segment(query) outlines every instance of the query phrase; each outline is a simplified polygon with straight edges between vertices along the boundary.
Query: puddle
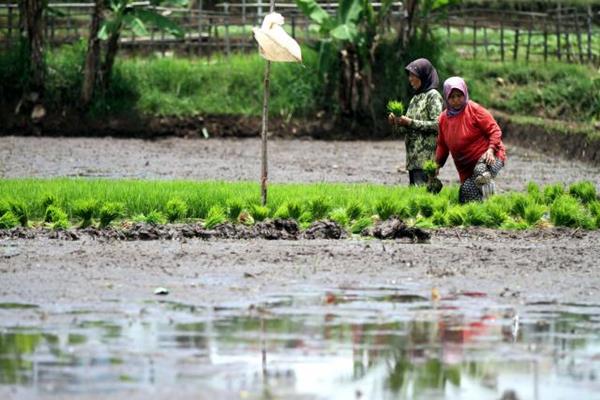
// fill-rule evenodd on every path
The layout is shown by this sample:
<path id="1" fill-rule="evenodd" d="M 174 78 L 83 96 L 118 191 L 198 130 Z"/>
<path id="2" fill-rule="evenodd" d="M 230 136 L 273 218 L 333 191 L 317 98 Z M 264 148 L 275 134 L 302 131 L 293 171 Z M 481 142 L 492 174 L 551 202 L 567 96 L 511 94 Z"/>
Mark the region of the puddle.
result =
<path id="1" fill-rule="evenodd" d="M 113 311 L 49 310 L 43 319 L 24 318 L 28 325 L 2 325 L 15 320 L 17 313 L 37 312 L 26 307 L 0 306 L 1 314 L 11 318 L 0 318 L 0 387 L 11 387 L 23 393 L 52 396 L 86 395 L 119 397 L 119 393 L 170 394 L 176 398 L 181 388 L 190 388 L 198 393 L 218 393 L 220 398 L 289 398 L 368 399 L 403 398 L 428 399 L 499 399 L 505 391 L 513 390 L 520 399 L 599 399 L 600 386 L 600 305 L 544 302 L 530 303 L 513 308 L 496 303 L 482 293 L 457 293 L 432 302 L 425 293 L 381 288 L 355 288 L 328 290 L 313 290 L 299 294 L 284 293 L 266 298 L 259 304 L 212 308 L 162 301 L 133 305 L 110 302 Z"/>

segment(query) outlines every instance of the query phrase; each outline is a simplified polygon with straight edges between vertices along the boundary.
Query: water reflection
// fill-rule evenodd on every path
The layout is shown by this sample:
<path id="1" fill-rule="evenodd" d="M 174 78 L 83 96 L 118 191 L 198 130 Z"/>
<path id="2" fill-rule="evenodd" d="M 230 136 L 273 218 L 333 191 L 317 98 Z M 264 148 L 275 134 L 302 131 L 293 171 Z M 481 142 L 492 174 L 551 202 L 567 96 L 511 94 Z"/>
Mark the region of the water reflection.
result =
<path id="1" fill-rule="evenodd" d="M 512 308 L 495 304 L 482 293 L 460 293 L 432 301 L 420 294 L 387 289 L 364 288 L 316 292 L 299 296 L 284 294 L 268 298 L 261 304 L 213 309 L 169 302 L 143 303 L 135 311 L 120 312 L 118 303 L 110 305 L 116 309 L 109 320 L 98 319 L 102 314 L 69 311 L 49 312 L 45 319 L 28 327 L 0 326 L 0 384 L 14 386 L 40 394 L 71 394 L 75 393 L 116 394 L 126 390 L 152 391 L 156 387 L 176 393 L 182 383 L 187 387 L 252 398 L 287 397 L 305 395 L 317 398 L 432 398 L 498 399 L 506 390 L 514 390 L 521 399 L 581 398 L 592 399 L 600 390 L 598 375 L 600 371 L 600 305 L 538 303 Z M 5 306 L 2 314 L 22 312 Z M 75 315 L 76 319 L 64 319 L 65 315 Z"/>

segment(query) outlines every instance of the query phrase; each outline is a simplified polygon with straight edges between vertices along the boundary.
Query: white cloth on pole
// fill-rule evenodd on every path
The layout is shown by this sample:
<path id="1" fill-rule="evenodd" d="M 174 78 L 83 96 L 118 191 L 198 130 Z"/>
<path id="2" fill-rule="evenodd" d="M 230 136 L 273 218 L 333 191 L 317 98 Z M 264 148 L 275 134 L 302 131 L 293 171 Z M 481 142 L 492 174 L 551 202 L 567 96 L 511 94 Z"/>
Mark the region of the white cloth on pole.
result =
<path id="1" fill-rule="evenodd" d="M 262 57 L 270 61 L 281 62 L 302 62 L 300 45 L 283 29 L 284 19 L 282 15 L 278 13 L 271 13 L 266 15 L 260 28 L 257 27 L 253 28 L 254 36 L 259 45 L 259 51 Z"/>

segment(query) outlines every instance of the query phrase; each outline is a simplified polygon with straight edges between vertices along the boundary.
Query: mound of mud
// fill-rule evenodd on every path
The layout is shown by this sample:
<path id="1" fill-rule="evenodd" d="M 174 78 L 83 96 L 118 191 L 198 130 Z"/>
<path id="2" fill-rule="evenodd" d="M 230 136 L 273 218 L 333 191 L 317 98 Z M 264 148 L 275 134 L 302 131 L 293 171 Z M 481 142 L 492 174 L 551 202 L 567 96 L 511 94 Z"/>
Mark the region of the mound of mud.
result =
<path id="1" fill-rule="evenodd" d="M 118 228 L 113 227 L 101 228 L 91 227 L 80 229 L 58 230 L 52 230 L 45 228 L 24 228 L 20 227 L 8 230 L 0 230 L 0 239 L 33 239 L 41 237 L 70 241 L 79 240 L 83 237 L 101 240 L 139 241 L 158 240 L 178 240 L 187 238 L 212 239 L 264 239 L 268 240 L 329 239 L 343 239 L 349 237 L 344 227 L 333 221 L 325 220 L 315 222 L 302 232 L 297 222 L 291 219 L 275 219 L 260 222 L 250 226 L 226 222 L 218 225 L 211 229 L 205 229 L 201 224 L 179 224 L 157 225 L 145 223 L 137 223 L 125 225 Z M 390 219 L 379 224 L 370 230 L 365 230 L 361 235 L 375 237 L 381 239 L 390 239 L 409 238 L 420 243 L 429 240 L 430 234 L 421 229 L 408 227 L 401 221 L 397 219 Z"/>

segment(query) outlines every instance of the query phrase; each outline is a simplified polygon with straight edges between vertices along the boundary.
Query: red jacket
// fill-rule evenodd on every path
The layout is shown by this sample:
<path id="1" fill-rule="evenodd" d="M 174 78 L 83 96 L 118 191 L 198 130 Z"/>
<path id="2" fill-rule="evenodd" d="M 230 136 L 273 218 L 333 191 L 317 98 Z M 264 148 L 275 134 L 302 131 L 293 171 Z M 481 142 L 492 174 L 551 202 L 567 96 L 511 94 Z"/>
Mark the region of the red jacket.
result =
<path id="1" fill-rule="evenodd" d="M 470 100 L 463 111 L 455 116 L 450 116 L 444 110 L 439 118 L 439 132 L 437 141 L 436 160 L 439 166 L 444 166 L 449 153 L 451 153 L 462 183 L 473 174 L 474 167 L 481 156 L 486 152 L 488 148 L 492 148 L 496 157 L 504 161 L 506 160 L 505 148 L 501 140 L 502 132 L 492 115 L 484 107 Z"/>

